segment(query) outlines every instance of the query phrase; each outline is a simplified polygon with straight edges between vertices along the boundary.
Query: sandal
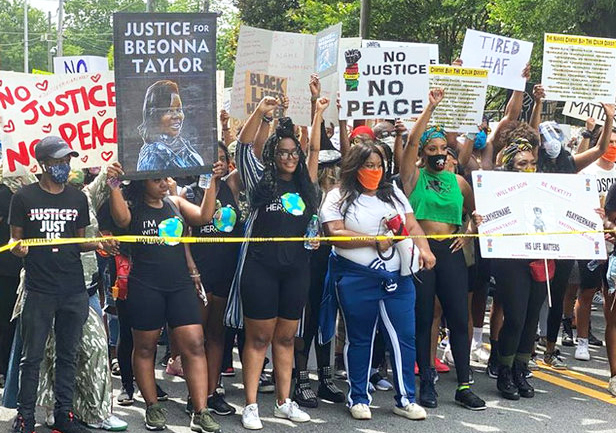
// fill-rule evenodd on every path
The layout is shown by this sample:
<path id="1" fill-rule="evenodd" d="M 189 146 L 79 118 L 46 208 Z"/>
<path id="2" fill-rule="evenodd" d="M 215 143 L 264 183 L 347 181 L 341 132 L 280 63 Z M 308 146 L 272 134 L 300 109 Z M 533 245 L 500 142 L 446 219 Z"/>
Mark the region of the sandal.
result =
<path id="1" fill-rule="evenodd" d="M 116 358 L 114 358 L 111 362 L 111 374 L 114 376 L 121 376 L 121 373 L 118 359 Z"/>

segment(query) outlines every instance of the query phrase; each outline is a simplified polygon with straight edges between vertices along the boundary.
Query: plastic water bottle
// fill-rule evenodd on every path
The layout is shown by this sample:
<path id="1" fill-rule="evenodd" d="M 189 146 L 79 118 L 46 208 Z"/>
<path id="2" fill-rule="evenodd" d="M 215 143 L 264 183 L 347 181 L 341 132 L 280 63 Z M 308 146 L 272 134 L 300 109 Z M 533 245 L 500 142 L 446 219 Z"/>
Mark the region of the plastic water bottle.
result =
<path id="1" fill-rule="evenodd" d="M 314 238 L 318 236 L 319 232 L 319 221 L 317 215 L 312 215 L 311 219 L 307 227 L 305 237 L 307 238 L 304 243 L 304 247 L 309 250 L 314 249 L 310 243 L 310 238 Z"/>
<path id="2" fill-rule="evenodd" d="M 595 259 L 587 263 L 587 269 L 592 272 L 600 265 L 600 261 Z"/>
<path id="3" fill-rule="evenodd" d="M 211 185 L 212 175 L 211 173 L 207 174 L 204 174 L 199 176 L 198 186 L 203 189 L 209 189 L 210 185 Z"/>

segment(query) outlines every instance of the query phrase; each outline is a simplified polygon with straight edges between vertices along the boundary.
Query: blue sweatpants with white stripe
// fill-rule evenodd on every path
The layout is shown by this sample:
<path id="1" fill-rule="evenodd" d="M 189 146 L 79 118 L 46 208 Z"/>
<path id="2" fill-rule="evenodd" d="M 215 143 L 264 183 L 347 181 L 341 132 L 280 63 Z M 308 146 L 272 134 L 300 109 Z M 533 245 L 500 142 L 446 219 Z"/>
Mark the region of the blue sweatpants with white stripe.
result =
<path id="1" fill-rule="evenodd" d="M 415 354 L 415 287 L 410 277 L 399 278 L 397 290 L 388 293 L 384 288 L 382 279 L 355 275 L 351 272 L 343 276 L 337 282 L 336 287 L 339 305 L 343 313 L 346 330 L 346 342 L 344 350 L 344 359 L 348 375 L 350 389 L 348 397 L 349 406 L 361 403 L 370 405 L 371 397 L 368 391 L 368 383 L 370 376 L 373 343 L 378 325 L 386 338 L 392 358 L 396 405 L 402 407 L 415 401 L 415 378 L 414 374 Z"/>

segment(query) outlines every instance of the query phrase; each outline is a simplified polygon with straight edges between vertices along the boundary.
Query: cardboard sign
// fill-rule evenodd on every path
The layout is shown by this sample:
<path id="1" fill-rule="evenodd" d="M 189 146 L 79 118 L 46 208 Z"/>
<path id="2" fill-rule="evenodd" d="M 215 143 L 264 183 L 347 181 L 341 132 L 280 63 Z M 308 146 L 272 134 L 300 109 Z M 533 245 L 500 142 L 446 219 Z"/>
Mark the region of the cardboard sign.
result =
<path id="1" fill-rule="evenodd" d="M 71 167 L 75 169 L 99 166 L 115 161 L 117 156 L 116 111 L 115 86 L 112 72 L 92 74 L 60 75 L 38 75 L 1 71 L 0 76 L 0 110 L 2 114 L 2 128 L 3 176 L 18 176 L 30 173 L 42 173 L 34 157 L 34 147 L 43 137 L 51 135 L 60 136 L 80 155 L 71 162 Z"/>
<path id="2" fill-rule="evenodd" d="M 603 125 L 605 122 L 606 116 L 603 108 L 601 104 L 590 102 L 584 102 L 580 101 L 576 102 L 571 101 L 567 101 L 563 108 L 562 114 L 566 116 L 585 121 L 589 118 L 595 118 L 596 124 Z"/>
<path id="3" fill-rule="evenodd" d="M 342 32 L 342 23 L 339 23 L 316 34 L 315 51 L 315 72 L 322 78 L 327 76 L 336 72 L 338 59 L 339 45 Z"/>
<path id="4" fill-rule="evenodd" d="M 489 69 L 488 85 L 509 89 L 523 91 L 527 82 L 522 76 L 523 71 L 530 59 L 532 53 L 533 43 L 483 32 L 467 29 L 461 54 L 464 67 Z"/>
<path id="5" fill-rule="evenodd" d="M 248 116 L 253 113 L 260 101 L 267 96 L 276 98 L 280 101 L 287 93 L 287 78 L 278 77 L 270 75 L 247 71 L 245 86 L 246 91 L 244 100 L 245 104 L 245 114 Z M 280 106 L 274 110 L 272 114 L 274 118 L 279 118 L 284 116 L 284 111 Z"/>
<path id="6" fill-rule="evenodd" d="M 387 41 L 375 40 L 371 40 L 363 39 L 361 42 L 361 46 L 366 48 L 375 47 L 387 48 L 398 47 L 408 47 L 427 46 L 429 49 L 430 65 L 435 65 L 439 64 L 439 44 L 429 44 L 410 42 Z"/>
<path id="7" fill-rule="evenodd" d="M 488 82 L 488 70 L 451 66 L 430 66 L 430 88 L 440 87 L 444 88 L 444 98 L 430 117 L 432 122 L 443 126 L 447 131 L 464 133 L 469 132 L 476 133 L 482 121 L 483 111 L 485 104 Z"/>
<path id="8" fill-rule="evenodd" d="M 216 155 L 217 132 L 216 91 L 216 14 L 121 14 L 114 14 L 114 48 L 118 106 L 118 116 L 119 158 L 127 177 L 133 179 L 196 175 L 209 171 Z"/>
<path id="9" fill-rule="evenodd" d="M 341 53 L 339 62 L 346 67 L 338 71 L 341 107 L 340 118 L 345 119 L 409 118 L 420 114 L 426 105 L 429 88 L 428 70 L 429 66 L 429 49 L 425 46 L 419 47 L 371 48 L 352 49 Z"/>
<path id="10" fill-rule="evenodd" d="M 472 175 L 477 211 L 484 219 L 479 227 L 481 255 L 485 258 L 563 259 L 600 260 L 606 258 L 606 248 L 603 233 L 561 234 L 549 234 L 554 233 L 603 230 L 603 222 L 595 210 L 600 205 L 595 176 L 580 174 L 556 174 L 485 171 L 474 171 Z M 520 236 L 501 236 L 504 234 L 524 234 Z"/>
<path id="11" fill-rule="evenodd" d="M 82 73 L 103 72 L 109 70 L 108 61 L 107 57 L 93 56 L 70 56 L 66 57 L 54 57 L 54 72 L 57 74 L 69 74 Z"/>
<path id="12" fill-rule="evenodd" d="M 553 101 L 581 101 L 615 103 L 616 99 L 616 86 L 614 86 L 614 77 L 616 77 L 616 39 L 607 39 L 581 36 L 550 34 L 545 33 L 544 42 L 542 82 L 545 89 L 546 99 Z"/>

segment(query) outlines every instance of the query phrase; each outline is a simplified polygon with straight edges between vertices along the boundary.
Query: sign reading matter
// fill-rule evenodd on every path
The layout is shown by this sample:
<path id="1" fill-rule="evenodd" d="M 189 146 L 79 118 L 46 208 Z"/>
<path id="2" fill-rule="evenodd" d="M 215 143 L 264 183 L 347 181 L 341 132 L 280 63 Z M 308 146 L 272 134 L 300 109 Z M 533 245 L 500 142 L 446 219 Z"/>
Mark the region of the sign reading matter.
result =
<path id="1" fill-rule="evenodd" d="M 542 83 L 545 89 L 547 100 L 558 101 L 581 101 L 615 103 L 616 99 L 616 86 L 614 86 L 614 77 L 616 77 L 616 40 L 581 36 L 550 34 L 545 34 L 543 60 Z"/>
<path id="2" fill-rule="evenodd" d="M 200 174 L 209 170 L 214 160 L 217 135 L 216 90 L 216 14 L 120 14 L 114 14 L 114 52 L 118 107 L 119 158 L 127 177 L 133 179 Z"/>
<path id="3" fill-rule="evenodd" d="M 429 83 L 428 71 L 429 63 L 429 48 L 425 46 L 415 47 L 383 48 L 364 48 L 347 50 L 341 53 L 339 64 L 345 65 L 345 69 L 339 68 L 340 110 L 340 119 L 362 119 L 412 117 L 420 114 L 426 105 Z"/>
<path id="4" fill-rule="evenodd" d="M 442 126 L 447 130 L 453 132 L 471 132 L 476 133 L 482 121 L 488 83 L 488 70 L 451 66 L 430 66 L 430 88 L 440 87 L 444 88 L 444 98 L 432 115 L 431 121 Z"/>
<path id="5" fill-rule="evenodd" d="M 481 255 L 485 258 L 554 259 L 574 259 L 589 260 L 606 258 L 606 247 L 603 233 L 579 233 L 579 232 L 603 230 L 603 221 L 594 210 L 600 206 L 595 176 L 580 174 L 535 174 L 512 172 L 482 171 L 474 171 L 472 175 L 477 211 L 483 218 L 483 223 L 479 227 Z M 524 234 L 520 236 L 502 236 L 507 234 Z"/>
<path id="6" fill-rule="evenodd" d="M 567 101 L 563 108 L 562 114 L 566 116 L 585 121 L 589 118 L 595 118 L 596 124 L 603 125 L 605 122 L 606 117 L 605 112 L 601 104 L 589 102 L 579 102 Z"/>
<path id="7" fill-rule="evenodd" d="M 483 32 L 467 29 L 461 54 L 461 58 L 465 67 L 489 69 L 488 85 L 509 89 L 522 91 L 525 89 L 526 81 L 522 73 L 531 56 L 533 44 L 529 42 Z"/>
<path id="8" fill-rule="evenodd" d="M 246 91 L 245 98 L 246 116 L 252 114 L 261 100 L 266 96 L 273 97 L 281 101 L 287 92 L 287 78 L 278 77 L 265 74 L 247 71 L 245 86 Z M 279 106 L 273 112 L 273 117 L 278 118 L 283 117 L 284 113 L 283 107 Z"/>
<path id="9" fill-rule="evenodd" d="M 115 161 L 117 157 L 116 112 L 116 98 L 113 73 L 105 72 L 94 74 L 54 75 L 38 75 L 1 71 L 0 76 L 0 111 L 2 115 L 2 133 L 0 137 L 3 153 L 3 175 L 9 177 L 41 172 L 34 156 L 34 147 L 44 137 L 50 135 L 60 136 L 81 155 L 70 163 L 74 169 L 99 166 Z"/>

